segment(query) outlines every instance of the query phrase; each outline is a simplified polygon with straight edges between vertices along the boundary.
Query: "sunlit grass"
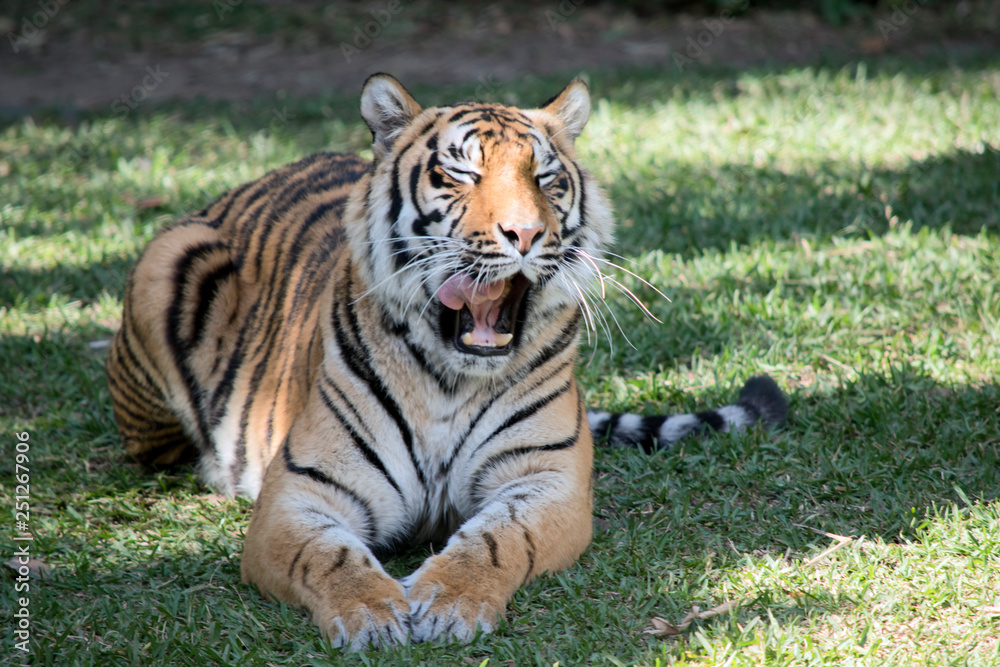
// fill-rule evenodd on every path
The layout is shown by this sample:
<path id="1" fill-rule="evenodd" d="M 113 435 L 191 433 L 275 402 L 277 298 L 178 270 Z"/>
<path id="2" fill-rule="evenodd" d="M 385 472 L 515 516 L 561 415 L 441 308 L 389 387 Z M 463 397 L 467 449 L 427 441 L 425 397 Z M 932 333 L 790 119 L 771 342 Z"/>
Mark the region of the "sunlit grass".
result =
<path id="1" fill-rule="evenodd" d="M 535 582 L 517 594 L 499 631 L 466 647 L 413 646 L 355 658 L 363 664 L 626 664 L 767 665 L 1000 664 L 1000 579 L 1000 295 L 1000 64 L 974 62 L 914 68 L 894 65 L 741 73 L 696 70 L 674 79 L 643 70 L 594 75 L 595 112 L 580 145 L 581 157 L 612 193 L 620 222 L 618 253 L 672 301 L 622 274 L 663 324 L 649 320 L 621 294 L 609 293 L 610 330 L 582 352 L 581 373 L 589 401 L 615 410 L 690 410 L 730 400 L 749 375 L 771 373 L 791 394 L 792 416 L 785 430 L 686 442 L 669 452 L 602 451 L 598 454 L 594 543 L 574 569 Z M 153 473 L 136 467 L 122 454 L 111 416 L 100 345 L 117 327 L 125 276 L 137 253 L 160 227 L 230 187 L 317 149 L 363 151 L 367 138 L 350 98 L 287 101 L 292 121 L 272 129 L 272 101 L 240 105 L 196 103 L 144 110 L 123 120 L 92 116 L 72 130 L 43 115 L 0 128 L 0 424 L 5 440 L 0 472 L 4 500 L 13 502 L 12 432 L 31 433 L 33 553 L 54 567 L 54 577 L 31 585 L 35 664 L 307 664 L 339 660 L 301 611 L 266 601 L 239 580 L 239 554 L 251 504 L 210 495 L 187 468 Z M 679 622 L 694 606 L 709 607 L 739 601 L 731 611 L 667 639 L 641 633 L 653 615 Z M 524 105 L 546 99 L 563 81 L 533 80 L 500 91 Z M 416 90 L 419 98 L 437 102 L 466 97 L 471 90 Z M 834 542 L 815 530 L 853 538 L 837 551 L 807 564 Z M 401 575 L 425 554 L 418 550 L 388 563 Z M 13 527 L 0 540 L 5 561 L 14 550 Z M 17 658 L 13 636 L 5 632 L 0 647 Z"/>

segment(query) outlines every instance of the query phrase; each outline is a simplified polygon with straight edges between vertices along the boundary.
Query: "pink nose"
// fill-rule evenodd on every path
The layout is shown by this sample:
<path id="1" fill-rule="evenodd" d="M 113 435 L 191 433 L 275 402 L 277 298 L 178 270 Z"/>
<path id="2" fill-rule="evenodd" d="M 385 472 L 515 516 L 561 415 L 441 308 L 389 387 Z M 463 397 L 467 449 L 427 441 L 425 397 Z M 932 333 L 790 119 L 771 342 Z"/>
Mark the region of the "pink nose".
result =
<path id="1" fill-rule="evenodd" d="M 526 255 L 534 242 L 543 231 L 543 225 L 537 224 L 532 226 L 504 225 L 500 225 L 500 230 L 502 234 L 518 251 L 521 255 Z"/>

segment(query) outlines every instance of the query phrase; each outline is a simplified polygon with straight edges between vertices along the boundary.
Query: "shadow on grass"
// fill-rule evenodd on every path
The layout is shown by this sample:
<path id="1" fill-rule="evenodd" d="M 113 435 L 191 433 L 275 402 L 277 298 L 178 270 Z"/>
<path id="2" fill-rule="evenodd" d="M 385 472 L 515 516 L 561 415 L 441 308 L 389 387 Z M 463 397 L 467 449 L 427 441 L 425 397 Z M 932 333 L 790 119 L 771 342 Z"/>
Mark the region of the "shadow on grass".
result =
<path id="1" fill-rule="evenodd" d="M 30 311 L 45 309 L 51 305 L 53 298 L 64 299 L 68 302 L 78 301 L 84 304 L 94 303 L 104 291 L 113 296 L 123 295 L 127 276 L 134 262 L 132 258 L 114 257 L 90 264 L 72 265 L 58 264 L 51 268 L 41 269 L 30 269 L 18 267 L 5 267 L 0 275 L 0 307 L 15 308 L 27 305 Z"/>
<path id="2" fill-rule="evenodd" d="M 858 169 L 849 165 L 826 163 L 814 170 L 790 173 L 774 169 L 729 165 L 701 168 L 668 162 L 662 164 L 651 181 L 641 183 L 622 181 L 611 184 L 609 190 L 619 209 L 619 251 L 628 254 L 658 249 L 688 257 L 712 250 L 726 251 L 732 244 L 747 245 L 765 240 L 778 241 L 799 237 L 822 241 L 834 235 L 868 238 L 886 233 L 893 225 L 912 220 L 916 229 L 950 227 L 954 233 L 973 235 L 984 229 L 1000 234 L 1000 181 L 994 176 L 1000 172 L 1000 151 L 988 146 L 980 153 L 961 151 L 916 162 L 902 169 Z"/>

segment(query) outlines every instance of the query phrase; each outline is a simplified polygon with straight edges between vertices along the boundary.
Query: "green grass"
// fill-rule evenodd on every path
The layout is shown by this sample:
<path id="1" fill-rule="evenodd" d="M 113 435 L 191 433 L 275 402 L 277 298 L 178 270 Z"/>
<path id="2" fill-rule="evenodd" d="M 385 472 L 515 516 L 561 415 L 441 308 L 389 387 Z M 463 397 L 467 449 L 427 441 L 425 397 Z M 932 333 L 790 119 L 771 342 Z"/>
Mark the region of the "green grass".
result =
<path id="1" fill-rule="evenodd" d="M 792 416 L 783 431 L 693 440 L 655 456 L 607 449 L 598 453 L 594 542 L 574 569 L 538 580 L 517 593 L 498 632 L 467 646 L 413 646 L 345 658 L 325 645 L 301 610 L 269 603 L 239 581 L 239 557 L 251 503 L 217 498 L 197 483 L 189 469 L 152 473 L 134 466 L 120 450 L 103 375 L 103 353 L 87 344 L 108 338 L 117 325 L 125 274 L 138 251 L 160 226 L 234 185 L 316 149 L 364 150 L 367 137 L 349 97 L 142 108 L 122 121 L 96 115 L 74 130 L 43 114 L 0 126 L 0 438 L 0 491 L 6 508 L 14 503 L 14 432 L 30 432 L 32 553 L 55 569 L 50 579 L 31 581 L 32 641 L 30 656 L 15 651 L 12 629 L 0 636 L 2 655 L 34 664 L 350 664 L 563 665 L 999 665 L 1000 618 L 985 611 L 1000 604 L 1000 124 L 1000 60 L 978 57 L 963 61 L 758 71 L 614 72 L 594 74 L 595 114 L 580 144 L 582 159 L 610 189 L 620 219 L 619 252 L 672 299 L 668 302 L 625 275 L 663 324 L 652 322 L 616 293 L 607 300 L 632 346 L 615 329 L 585 350 L 580 369 L 589 401 L 612 409 L 689 410 L 730 400 L 748 375 L 769 372 L 791 393 Z M 742 604 L 671 639 L 642 634 L 652 616 L 678 623 L 695 605 L 707 610 L 728 600 Z M 498 95 L 525 105 L 545 99 L 562 81 L 533 79 L 505 85 Z M 472 87 L 415 91 L 422 100 L 440 102 L 471 95 Z M 409 570 L 428 552 L 420 548 L 388 562 L 395 575 Z M 807 564 L 834 542 L 814 530 L 855 538 L 841 549 Z M 4 561 L 15 551 L 13 519 L 0 537 Z M 270 130 L 274 105 L 287 106 L 293 120 Z M 7 576 L 4 616 L 15 611 L 14 577 Z"/>

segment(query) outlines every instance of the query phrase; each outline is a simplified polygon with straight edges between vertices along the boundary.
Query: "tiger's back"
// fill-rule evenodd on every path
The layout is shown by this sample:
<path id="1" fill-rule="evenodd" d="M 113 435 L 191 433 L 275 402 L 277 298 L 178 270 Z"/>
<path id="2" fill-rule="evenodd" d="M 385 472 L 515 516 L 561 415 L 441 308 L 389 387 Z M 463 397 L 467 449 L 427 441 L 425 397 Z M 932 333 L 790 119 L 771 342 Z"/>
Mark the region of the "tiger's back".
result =
<path id="1" fill-rule="evenodd" d="M 115 415 L 126 450 L 144 464 L 165 465 L 197 458 L 206 483 L 227 493 L 256 496 L 264 470 L 301 408 L 321 352 L 316 339 L 317 304 L 344 246 L 343 212 L 352 188 L 370 170 L 370 163 L 350 155 L 321 153 L 286 166 L 228 192 L 202 210 L 160 231 L 139 258 L 128 280 L 122 324 L 108 354 L 108 375 Z"/>

